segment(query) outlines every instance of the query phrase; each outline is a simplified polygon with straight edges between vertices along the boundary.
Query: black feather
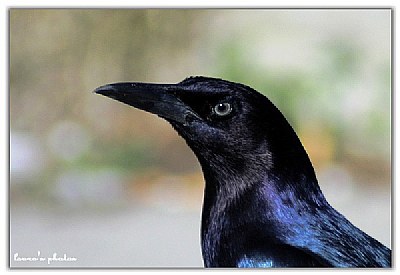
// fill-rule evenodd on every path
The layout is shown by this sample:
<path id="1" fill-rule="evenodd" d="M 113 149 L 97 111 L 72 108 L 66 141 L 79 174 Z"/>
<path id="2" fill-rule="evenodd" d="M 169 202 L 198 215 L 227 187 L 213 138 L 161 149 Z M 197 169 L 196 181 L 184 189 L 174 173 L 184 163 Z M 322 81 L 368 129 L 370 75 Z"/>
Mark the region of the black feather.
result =
<path id="1" fill-rule="evenodd" d="M 203 77 L 190 77 L 177 84 L 116 83 L 98 88 L 96 92 L 160 116 L 170 122 L 179 134 L 184 138 L 199 160 L 204 174 L 205 184 L 201 231 L 203 259 L 206 267 L 391 267 L 391 250 L 353 225 L 348 220 L 329 205 L 319 187 L 313 167 L 307 154 L 295 132 L 279 110 L 264 96 L 247 86 L 219 79 Z M 219 112 L 218 106 L 227 112 Z"/>

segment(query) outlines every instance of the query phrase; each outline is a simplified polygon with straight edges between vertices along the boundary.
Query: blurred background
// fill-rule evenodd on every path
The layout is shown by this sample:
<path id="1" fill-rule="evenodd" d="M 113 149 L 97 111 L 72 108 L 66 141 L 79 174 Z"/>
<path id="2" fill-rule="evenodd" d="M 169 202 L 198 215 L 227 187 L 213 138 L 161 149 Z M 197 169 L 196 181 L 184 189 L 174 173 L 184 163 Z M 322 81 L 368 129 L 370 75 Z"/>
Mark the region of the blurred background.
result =
<path id="1" fill-rule="evenodd" d="M 10 9 L 10 65 L 10 266 L 18 267 L 202 267 L 199 233 L 203 186 L 201 170 L 194 155 L 168 123 L 152 115 L 92 93 L 100 85 L 122 81 L 176 83 L 191 75 L 212 76 L 246 84 L 263 93 L 282 111 L 299 135 L 314 165 L 321 187 L 330 203 L 356 225 L 386 245 L 391 246 L 391 22 L 390 9 L 302 10 L 241 10 L 79 9 Z M 76 262 L 18 262 L 17 257 L 52 257 L 55 252 L 58 257 L 74 257 Z"/>

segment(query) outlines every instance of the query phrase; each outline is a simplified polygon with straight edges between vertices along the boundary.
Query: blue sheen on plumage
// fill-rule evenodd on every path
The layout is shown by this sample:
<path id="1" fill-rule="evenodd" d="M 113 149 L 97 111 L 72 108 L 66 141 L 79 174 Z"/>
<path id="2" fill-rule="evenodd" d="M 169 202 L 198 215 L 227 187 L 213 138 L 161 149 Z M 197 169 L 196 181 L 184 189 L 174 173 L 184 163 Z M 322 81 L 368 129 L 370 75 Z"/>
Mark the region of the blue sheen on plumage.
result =
<path id="1" fill-rule="evenodd" d="M 247 257 L 246 255 L 238 262 L 237 267 L 242 268 L 269 268 L 274 267 L 274 264 L 272 260 L 271 259 L 256 257 Z"/>
<path id="2" fill-rule="evenodd" d="M 206 267 L 391 267 L 391 250 L 359 229 L 333 208 L 327 202 L 318 184 L 314 169 L 306 152 L 294 130 L 280 111 L 268 98 L 249 87 L 242 84 L 208 77 L 192 77 L 176 84 L 118 83 L 99 87 L 95 92 L 157 115 L 167 120 L 185 140 L 200 162 L 204 176 L 205 186 L 201 230 L 203 260 Z M 228 104 L 231 108 L 224 116 L 212 109 L 220 104 Z"/>

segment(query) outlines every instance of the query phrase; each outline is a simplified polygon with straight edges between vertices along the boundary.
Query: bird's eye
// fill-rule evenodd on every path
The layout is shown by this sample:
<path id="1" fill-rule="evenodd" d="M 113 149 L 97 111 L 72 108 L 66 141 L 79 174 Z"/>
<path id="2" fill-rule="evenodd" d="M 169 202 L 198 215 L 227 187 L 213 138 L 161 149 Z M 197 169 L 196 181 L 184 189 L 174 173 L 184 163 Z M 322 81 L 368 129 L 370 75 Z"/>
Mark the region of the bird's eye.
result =
<path id="1" fill-rule="evenodd" d="M 226 102 L 224 103 L 218 103 L 218 104 L 214 106 L 213 110 L 216 115 L 221 116 L 225 116 L 231 113 L 232 109 L 232 107 L 230 103 L 226 103 Z"/>

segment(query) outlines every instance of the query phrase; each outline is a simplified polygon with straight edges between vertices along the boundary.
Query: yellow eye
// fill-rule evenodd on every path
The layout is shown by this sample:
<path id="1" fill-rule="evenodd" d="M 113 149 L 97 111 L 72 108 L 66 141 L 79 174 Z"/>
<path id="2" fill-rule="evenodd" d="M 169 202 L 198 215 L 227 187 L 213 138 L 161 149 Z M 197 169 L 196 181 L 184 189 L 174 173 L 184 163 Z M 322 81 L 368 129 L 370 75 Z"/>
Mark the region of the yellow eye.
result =
<path id="1" fill-rule="evenodd" d="M 219 116 L 225 116 L 232 112 L 232 107 L 230 103 L 226 103 L 226 102 L 224 103 L 219 103 L 216 105 L 215 105 L 213 109 L 215 114 Z"/>

